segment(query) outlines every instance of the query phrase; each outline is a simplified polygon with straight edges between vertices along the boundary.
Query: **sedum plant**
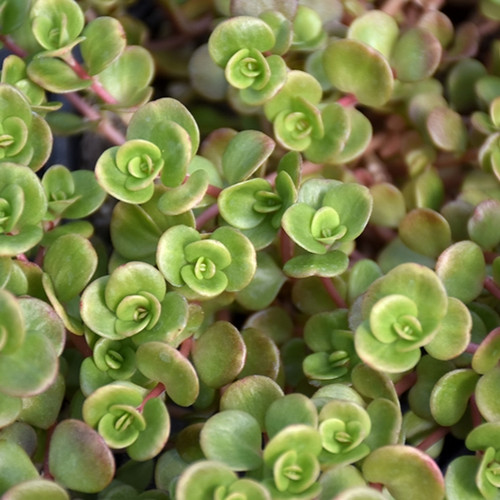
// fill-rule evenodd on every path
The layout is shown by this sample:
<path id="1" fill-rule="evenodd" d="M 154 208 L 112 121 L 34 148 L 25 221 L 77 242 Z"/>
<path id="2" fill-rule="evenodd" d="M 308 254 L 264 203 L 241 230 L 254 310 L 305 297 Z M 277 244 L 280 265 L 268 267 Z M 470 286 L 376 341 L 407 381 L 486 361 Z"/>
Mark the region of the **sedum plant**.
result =
<path id="1" fill-rule="evenodd" d="M 500 10 L 497 1 L 231 0 L 0 0 L 1 71 L 0 76 L 0 495 L 4 500 L 135 499 L 217 500 L 492 500 L 500 498 L 500 184 Z"/>

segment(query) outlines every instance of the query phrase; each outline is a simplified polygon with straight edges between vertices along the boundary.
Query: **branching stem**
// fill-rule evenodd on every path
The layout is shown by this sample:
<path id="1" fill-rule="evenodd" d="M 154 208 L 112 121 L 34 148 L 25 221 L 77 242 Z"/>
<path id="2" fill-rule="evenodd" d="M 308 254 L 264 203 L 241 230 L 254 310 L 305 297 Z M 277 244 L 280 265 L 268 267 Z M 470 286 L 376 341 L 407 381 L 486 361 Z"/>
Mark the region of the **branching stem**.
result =
<path id="1" fill-rule="evenodd" d="M 219 208 L 217 203 L 215 203 L 212 205 L 199 215 L 196 219 L 196 228 L 197 230 L 201 230 L 206 223 L 210 220 L 215 217 L 219 214 Z"/>

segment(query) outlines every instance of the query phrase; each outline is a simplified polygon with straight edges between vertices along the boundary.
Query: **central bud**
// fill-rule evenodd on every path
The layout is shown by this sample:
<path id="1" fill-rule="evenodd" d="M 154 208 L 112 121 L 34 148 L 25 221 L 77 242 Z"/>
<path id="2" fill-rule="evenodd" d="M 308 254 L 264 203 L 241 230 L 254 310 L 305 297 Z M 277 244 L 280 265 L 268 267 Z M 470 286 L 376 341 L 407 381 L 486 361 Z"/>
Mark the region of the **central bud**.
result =
<path id="1" fill-rule="evenodd" d="M 150 156 L 146 154 L 142 154 L 131 159 L 128 163 L 127 167 L 128 171 L 133 177 L 138 178 L 142 178 L 150 176 L 154 170 L 154 163 Z"/>
<path id="2" fill-rule="evenodd" d="M 345 235 L 347 231 L 347 227 L 340 223 L 340 218 L 338 213 L 333 207 L 325 206 L 316 211 L 311 222 L 310 228 L 312 236 L 325 245 L 330 245 Z"/>
<path id="3" fill-rule="evenodd" d="M 271 191 L 261 190 L 263 191 L 258 191 L 255 195 L 255 202 L 252 207 L 256 212 L 263 213 L 270 213 L 275 212 L 280 209 L 282 205 L 282 201 L 279 195 Z"/>
<path id="4" fill-rule="evenodd" d="M 312 130 L 312 127 L 305 113 L 299 112 L 292 112 L 287 115 L 284 122 L 285 127 L 287 131 L 291 133 L 297 139 L 303 138 L 309 136 Z"/>
<path id="5" fill-rule="evenodd" d="M 211 279 L 214 275 L 217 269 L 215 263 L 209 259 L 201 255 L 196 261 L 194 268 L 194 273 L 197 279 L 201 280 L 206 279 Z"/>

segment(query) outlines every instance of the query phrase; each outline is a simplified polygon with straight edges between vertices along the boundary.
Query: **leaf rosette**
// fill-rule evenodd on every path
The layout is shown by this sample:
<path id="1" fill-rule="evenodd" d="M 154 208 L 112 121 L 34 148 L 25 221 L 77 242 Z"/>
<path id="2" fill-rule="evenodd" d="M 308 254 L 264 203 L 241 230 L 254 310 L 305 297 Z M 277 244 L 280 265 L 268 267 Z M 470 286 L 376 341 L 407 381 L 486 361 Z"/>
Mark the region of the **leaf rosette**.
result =
<path id="1" fill-rule="evenodd" d="M 286 209 L 295 202 L 297 195 L 295 186 L 288 172 L 279 172 L 276 181 L 275 190 L 266 179 L 255 178 L 233 185 L 223 190 L 220 194 L 217 201 L 219 206 L 220 213 L 229 224 L 243 231 L 248 230 L 247 234 L 254 244 L 259 243 L 258 249 L 266 246 L 274 239 L 281 224 L 281 218 Z"/>
<path id="2" fill-rule="evenodd" d="M 320 465 L 318 458 L 321 451 L 321 440 L 318 430 L 303 424 L 295 424 L 287 427 L 274 436 L 267 444 L 263 454 L 264 462 L 272 471 L 272 479 L 265 479 L 264 483 L 271 492 L 273 498 L 289 498 L 314 499 L 320 491 L 320 486 L 317 480 L 320 472 Z"/>
<path id="3" fill-rule="evenodd" d="M 248 105 L 260 105 L 272 98 L 281 88 L 285 83 L 287 72 L 286 64 L 282 57 L 276 53 L 266 56 L 262 53 L 273 50 L 277 41 L 274 29 L 261 18 L 246 16 L 237 16 L 222 22 L 214 30 L 208 42 L 208 51 L 212 59 L 216 64 L 224 69 L 225 78 L 230 85 L 239 91 L 241 99 Z M 275 18 L 270 23 L 276 24 Z"/>
<path id="4" fill-rule="evenodd" d="M 47 209 L 47 201 L 41 183 L 36 174 L 26 167 L 11 163 L 0 163 L 0 255 L 7 256 L 13 256 L 27 251 L 36 245 L 41 239 L 43 234 L 41 223 Z"/>
<path id="5" fill-rule="evenodd" d="M 457 336 L 466 338 L 470 333 L 469 315 L 462 303 L 454 299 L 448 299 L 444 286 L 433 271 L 421 265 L 411 263 L 398 266 L 374 282 L 363 297 L 362 312 L 363 321 L 358 327 L 355 334 L 356 351 L 364 362 L 377 369 L 391 373 L 403 372 L 415 366 L 421 357 L 420 347 L 429 346 L 429 353 L 439 359 L 444 359 L 440 354 L 442 342 L 451 343 Z M 463 351 L 466 346 L 458 348 Z"/>
<path id="6" fill-rule="evenodd" d="M 182 225 L 177 225 L 167 230 L 161 237 L 158 245 L 157 258 L 158 267 L 169 283 L 176 287 L 181 287 L 181 292 L 201 298 L 212 298 L 225 291 L 232 292 L 239 291 L 250 283 L 256 269 L 256 255 L 255 250 L 248 238 L 235 229 L 228 227 L 221 227 L 206 237 L 202 236 L 198 231 L 190 227 Z"/>
<path id="7" fill-rule="evenodd" d="M 52 135 L 49 127 L 43 118 L 32 112 L 30 105 L 23 93 L 11 85 L 2 83 L 0 87 L 0 106 L 2 110 L 2 115 L 0 119 L 0 162 L 11 162 L 28 166 L 36 172 L 46 161 L 50 153 L 52 142 Z"/>
<path id="8" fill-rule="evenodd" d="M 324 406 L 319 414 L 319 428 L 323 449 L 319 457 L 321 464 L 334 465 L 354 463 L 369 454 L 370 449 L 364 440 L 371 432 L 371 421 L 368 412 L 359 404 L 349 401 L 339 399 L 330 401 Z"/>
<path id="9" fill-rule="evenodd" d="M 121 146 L 112 147 L 103 153 L 97 162 L 95 171 L 98 182 L 109 194 L 122 201 L 138 204 L 147 202 L 153 196 L 155 179 L 160 173 L 164 164 L 161 151 L 158 146 L 146 140 L 137 139 L 128 141 Z"/>
<path id="10" fill-rule="evenodd" d="M 140 262 L 130 262 L 119 267 L 110 275 L 99 278 L 90 284 L 82 294 L 81 303 L 81 315 L 84 322 L 89 328 L 100 336 L 112 340 L 118 340 L 134 336 L 140 336 L 133 341 L 139 343 L 150 340 L 164 340 L 171 330 L 185 327 L 184 323 L 173 325 L 171 316 L 175 317 L 174 323 L 178 323 L 178 309 L 186 306 L 185 301 L 176 294 L 166 293 L 166 283 L 161 273 L 151 265 Z"/>
<path id="11" fill-rule="evenodd" d="M 330 249 L 341 243 L 346 243 L 352 241 L 360 235 L 367 223 L 372 209 L 372 198 L 367 188 L 358 184 L 335 181 L 330 181 L 322 187 L 313 183 L 306 183 L 301 190 L 298 202 L 289 207 L 283 215 L 282 222 L 282 227 L 292 240 L 310 253 L 319 254 L 325 254 Z"/>
<path id="12" fill-rule="evenodd" d="M 118 449 L 126 448 L 131 458 L 138 460 L 147 460 L 157 455 L 167 441 L 170 431 L 170 419 L 164 402 L 158 398 L 152 398 L 143 405 L 146 390 L 134 384 L 127 382 L 116 382 L 97 389 L 85 400 L 83 407 L 83 419 L 88 425 L 97 430 L 110 448 Z"/>

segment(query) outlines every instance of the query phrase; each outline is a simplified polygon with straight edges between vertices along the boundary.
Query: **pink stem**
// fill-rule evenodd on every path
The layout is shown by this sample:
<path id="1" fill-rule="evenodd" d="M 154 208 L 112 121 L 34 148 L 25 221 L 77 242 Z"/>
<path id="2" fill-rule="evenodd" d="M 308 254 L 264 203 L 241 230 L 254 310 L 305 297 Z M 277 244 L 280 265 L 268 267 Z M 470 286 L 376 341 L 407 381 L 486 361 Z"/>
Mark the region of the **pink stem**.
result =
<path id="1" fill-rule="evenodd" d="M 396 383 L 395 384 L 395 389 L 398 396 L 400 396 L 408 390 L 415 384 L 417 380 L 417 376 L 416 372 L 411 372 L 404 376 Z"/>
<path id="2" fill-rule="evenodd" d="M 344 107 L 350 107 L 356 105 L 358 101 L 356 97 L 352 94 L 347 94 L 337 100 L 337 103 Z"/>
<path id="3" fill-rule="evenodd" d="M 485 279 L 483 284 L 486 289 L 495 297 L 499 299 L 500 299 L 500 289 L 498 286 L 491 277 L 487 276 Z"/>
<path id="4" fill-rule="evenodd" d="M 466 353 L 473 354 L 476 352 L 479 347 L 479 344 L 470 342 L 469 344 L 465 350 Z"/>
<path id="5" fill-rule="evenodd" d="M 76 349 L 85 357 L 90 357 L 94 354 L 92 350 L 87 343 L 84 337 L 79 335 L 74 334 L 71 332 L 67 331 L 66 336 L 67 340 L 71 342 Z"/>
<path id="6" fill-rule="evenodd" d="M 289 259 L 293 258 L 294 252 L 294 243 L 282 227 L 279 234 L 280 246 L 281 257 L 283 266 Z"/>
<path id="7" fill-rule="evenodd" d="M 98 131 L 114 145 L 120 145 L 126 142 L 126 139 L 124 135 L 110 123 L 102 118 L 101 114 L 81 97 L 81 96 L 74 92 L 65 94 L 66 99 L 71 103 L 74 108 L 91 121 L 99 121 Z"/>
<path id="8" fill-rule="evenodd" d="M 473 427 L 477 427 L 482 424 L 483 420 L 479 410 L 475 399 L 475 395 L 473 394 L 470 398 L 469 402 L 470 404 L 470 409 Z"/>
<path id="9" fill-rule="evenodd" d="M 415 447 L 421 451 L 425 451 L 445 437 L 448 433 L 450 429 L 447 427 L 440 427 L 428 436 L 419 444 Z"/>
<path id="10" fill-rule="evenodd" d="M 347 308 L 347 304 L 341 296 L 338 291 L 333 284 L 330 278 L 324 277 L 320 277 L 321 280 L 326 290 L 336 305 L 340 308 Z"/>
<path id="11" fill-rule="evenodd" d="M 179 351 L 185 358 L 188 358 L 190 354 L 191 350 L 193 346 L 193 340 L 190 336 L 189 338 L 185 339 L 181 344 Z"/>
<path id="12" fill-rule="evenodd" d="M 196 226 L 197 230 L 201 230 L 206 223 L 210 220 L 215 217 L 219 214 L 219 208 L 217 203 L 215 203 L 212 205 L 200 214 L 196 219 Z"/>
<path id="13" fill-rule="evenodd" d="M 142 412 L 146 403 L 150 400 L 160 396 L 165 390 L 165 386 L 161 383 L 158 383 L 146 396 L 139 407 L 137 407 L 137 411 Z"/>
<path id="14" fill-rule="evenodd" d="M 79 62 L 75 60 L 71 54 L 68 54 L 65 58 L 66 63 L 71 67 L 78 77 L 84 80 L 91 80 L 92 82 L 91 88 L 96 95 L 100 98 L 106 103 L 111 104 L 117 104 L 118 102 L 99 82 L 87 73 L 85 69 L 81 66 Z"/>
<path id="15" fill-rule="evenodd" d="M 28 55 L 28 53 L 23 49 L 16 44 L 9 36 L 5 35 L 0 35 L 0 40 L 8 50 L 19 57 L 25 59 Z"/>

